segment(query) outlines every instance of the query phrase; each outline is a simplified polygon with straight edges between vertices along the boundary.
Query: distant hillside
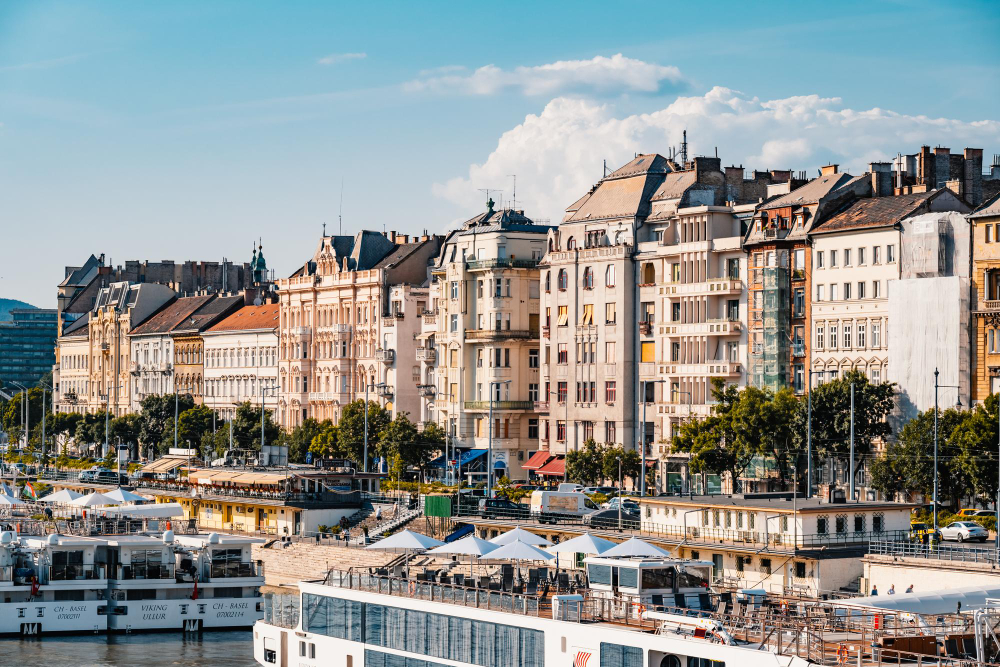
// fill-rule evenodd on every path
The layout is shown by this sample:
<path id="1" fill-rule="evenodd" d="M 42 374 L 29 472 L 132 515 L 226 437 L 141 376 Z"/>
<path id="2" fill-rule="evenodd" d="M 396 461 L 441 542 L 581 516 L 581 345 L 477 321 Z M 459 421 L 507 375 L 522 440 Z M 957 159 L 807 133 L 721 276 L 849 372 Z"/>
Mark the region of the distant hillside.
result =
<path id="1" fill-rule="evenodd" d="M 28 303 L 13 299 L 8 299 L 0 298 L 0 321 L 8 320 L 11 319 L 10 312 L 13 309 L 22 309 L 26 308 L 31 309 L 35 309 L 36 307 Z"/>

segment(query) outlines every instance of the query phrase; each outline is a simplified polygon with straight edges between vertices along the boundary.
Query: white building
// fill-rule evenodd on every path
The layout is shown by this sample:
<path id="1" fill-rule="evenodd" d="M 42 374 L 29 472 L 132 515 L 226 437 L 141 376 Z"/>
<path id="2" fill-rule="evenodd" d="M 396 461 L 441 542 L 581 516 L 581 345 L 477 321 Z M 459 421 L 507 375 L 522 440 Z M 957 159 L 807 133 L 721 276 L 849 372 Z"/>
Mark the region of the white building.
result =
<path id="1" fill-rule="evenodd" d="M 539 388 L 539 262 L 544 252 L 548 227 L 535 224 L 519 210 L 493 210 L 491 201 L 486 212 L 469 220 L 447 237 L 431 273 L 435 279 L 430 297 L 436 305 L 436 312 L 424 314 L 423 347 L 417 349 L 424 392 L 423 417 L 445 427 L 454 446 L 472 450 L 465 458 L 488 451 L 492 435 L 494 471 L 518 480 L 526 479 L 527 472 L 522 466 L 539 446 L 539 407 L 548 400 Z M 486 470 L 479 461 L 469 469 Z M 489 418 L 491 404 L 493 415 L 492 430 Z"/>
<path id="2" fill-rule="evenodd" d="M 204 404 L 215 411 L 225 420 L 233 418 L 237 405 L 247 401 L 253 406 L 276 407 L 276 390 L 278 379 L 278 339 L 277 332 L 280 310 L 279 304 L 266 304 L 257 306 L 244 306 L 202 333 L 204 344 Z"/>
<path id="3" fill-rule="evenodd" d="M 88 400 L 90 393 L 90 376 L 89 365 L 91 356 L 88 331 L 89 313 L 68 324 L 65 331 L 57 340 L 58 357 L 60 361 L 53 367 L 53 403 L 55 412 L 72 412 L 87 413 L 93 410 Z"/>

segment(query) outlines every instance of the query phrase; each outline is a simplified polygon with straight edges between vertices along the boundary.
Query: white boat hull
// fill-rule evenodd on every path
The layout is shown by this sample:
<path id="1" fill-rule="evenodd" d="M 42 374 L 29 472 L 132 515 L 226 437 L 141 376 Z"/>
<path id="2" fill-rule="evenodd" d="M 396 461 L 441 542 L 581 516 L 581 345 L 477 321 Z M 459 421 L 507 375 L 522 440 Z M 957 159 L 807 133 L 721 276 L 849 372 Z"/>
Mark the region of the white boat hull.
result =
<path id="1" fill-rule="evenodd" d="M 107 625 L 107 617 L 99 609 L 107 607 L 108 602 L 104 600 L 90 601 L 55 601 L 49 602 L 33 601 L 0 603 L 0 634 L 32 635 L 62 633 L 105 632 Z"/>
<path id="2" fill-rule="evenodd" d="M 195 631 L 209 629 L 250 627 L 264 616 L 262 598 L 210 598 L 206 599 L 116 601 L 108 616 L 108 630 L 112 632 L 125 632 L 167 630 Z"/>

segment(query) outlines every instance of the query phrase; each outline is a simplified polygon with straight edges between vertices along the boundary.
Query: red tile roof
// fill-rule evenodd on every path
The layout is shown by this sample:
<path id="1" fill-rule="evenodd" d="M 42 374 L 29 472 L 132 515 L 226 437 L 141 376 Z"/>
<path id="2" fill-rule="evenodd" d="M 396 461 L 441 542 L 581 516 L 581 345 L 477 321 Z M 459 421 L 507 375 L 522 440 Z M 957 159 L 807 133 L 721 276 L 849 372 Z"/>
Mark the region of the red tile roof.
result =
<path id="1" fill-rule="evenodd" d="M 208 329 L 207 332 L 214 333 L 220 332 L 274 328 L 278 327 L 280 306 L 276 304 L 266 304 L 259 306 L 245 306 Z"/>

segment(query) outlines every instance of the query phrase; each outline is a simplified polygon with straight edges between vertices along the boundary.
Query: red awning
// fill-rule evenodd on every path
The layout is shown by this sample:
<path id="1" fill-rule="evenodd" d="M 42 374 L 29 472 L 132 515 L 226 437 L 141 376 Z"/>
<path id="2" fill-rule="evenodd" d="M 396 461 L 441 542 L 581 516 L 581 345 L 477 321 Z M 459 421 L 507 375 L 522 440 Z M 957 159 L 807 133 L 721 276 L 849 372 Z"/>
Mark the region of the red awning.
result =
<path id="1" fill-rule="evenodd" d="M 554 458 L 536 471 L 537 474 L 541 475 L 564 476 L 565 472 L 565 460 L 562 458 Z"/>
<path id="2" fill-rule="evenodd" d="M 536 451 L 522 466 L 522 468 L 530 470 L 536 470 L 543 467 L 553 456 L 546 451 Z"/>

